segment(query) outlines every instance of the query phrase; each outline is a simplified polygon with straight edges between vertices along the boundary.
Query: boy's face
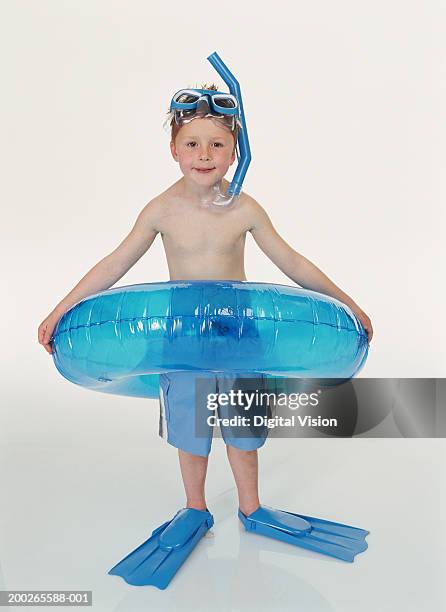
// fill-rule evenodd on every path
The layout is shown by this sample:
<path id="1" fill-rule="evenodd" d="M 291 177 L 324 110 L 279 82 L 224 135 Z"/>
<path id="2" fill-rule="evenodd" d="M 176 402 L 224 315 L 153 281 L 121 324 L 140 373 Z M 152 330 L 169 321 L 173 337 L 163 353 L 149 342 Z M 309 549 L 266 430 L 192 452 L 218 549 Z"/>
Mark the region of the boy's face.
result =
<path id="1" fill-rule="evenodd" d="M 196 118 L 182 126 L 177 135 L 174 143 L 170 143 L 172 155 L 179 164 L 184 176 L 201 185 L 211 187 L 225 175 L 229 167 L 235 160 L 234 138 L 230 130 L 220 125 L 211 119 L 207 118 Z"/>

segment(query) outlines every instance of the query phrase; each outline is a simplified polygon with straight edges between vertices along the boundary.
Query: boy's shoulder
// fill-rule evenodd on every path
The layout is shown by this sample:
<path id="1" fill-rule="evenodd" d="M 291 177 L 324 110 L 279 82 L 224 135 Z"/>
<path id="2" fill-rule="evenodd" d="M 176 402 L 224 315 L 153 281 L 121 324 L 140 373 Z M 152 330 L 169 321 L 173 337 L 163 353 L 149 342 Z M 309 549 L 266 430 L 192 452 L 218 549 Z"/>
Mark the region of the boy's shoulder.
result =
<path id="1" fill-rule="evenodd" d="M 167 188 L 166 190 L 155 196 L 149 201 L 147 203 L 142 210 L 141 213 L 147 216 L 151 216 L 153 217 L 165 210 L 167 204 L 171 204 L 178 196 L 178 193 L 176 189 L 176 183 Z"/>
<path id="2" fill-rule="evenodd" d="M 269 222 L 269 218 L 266 211 L 260 203 L 253 197 L 245 192 L 242 192 L 240 199 L 240 203 L 242 206 L 243 210 L 246 215 L 250 231 L 266 221 Z"/>
<path id="3" fill-rule="evenodd" d="M 241 204 L 247 209 L 253 212 L 264 210 L 263 208 L 256 199 L 249 194 L 244 191 L 242 191 L 240 195 L 240 204 Z"/>

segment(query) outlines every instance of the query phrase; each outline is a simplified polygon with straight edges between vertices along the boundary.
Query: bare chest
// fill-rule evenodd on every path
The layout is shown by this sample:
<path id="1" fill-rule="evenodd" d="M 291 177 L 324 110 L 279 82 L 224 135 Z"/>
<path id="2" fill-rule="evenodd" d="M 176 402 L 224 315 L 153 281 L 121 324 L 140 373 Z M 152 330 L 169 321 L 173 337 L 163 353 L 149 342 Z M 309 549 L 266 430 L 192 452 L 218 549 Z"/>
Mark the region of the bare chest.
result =
<path id="1" fill-rule="evenodd" d="M 199 255 L 208 256 L 212 254 L 228 256 L 243 248 L 245 239 L 246 231 L 240 218 L 234 211 L 224 210 L 199 210 L 185 211 L 181 209 L 166 211 L 166 215 L 161 219 L 159 228 L 166 250 L 178 256 L 195 256 Z"/>

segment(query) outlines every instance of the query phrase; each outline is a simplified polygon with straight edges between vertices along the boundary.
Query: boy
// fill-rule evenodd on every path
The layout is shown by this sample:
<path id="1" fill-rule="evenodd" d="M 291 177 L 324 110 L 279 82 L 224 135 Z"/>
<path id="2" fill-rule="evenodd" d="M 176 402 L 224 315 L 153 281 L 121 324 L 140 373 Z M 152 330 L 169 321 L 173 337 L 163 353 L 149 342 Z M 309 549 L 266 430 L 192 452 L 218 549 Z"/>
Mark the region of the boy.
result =
<path id="1" fill-rule="evenodd" d="M 143 256 L 159 232 L 163 241 L 171 280 L 211 279 L 246 280 L 244 265 L 245 234 L 249 231 L 260 248 L 291 280 L 305 288 L 326 294 L 338 299 L 350 307 L 364 326 L 370 343 L 373 333 L 370 319 L 356 303 L 311 262 L 291 248 L 275 230 L 267 214 L 257 201 L 243 191 L 235 204 L 227 207 L 210 206 L 205 203 L 212 200 L 216 184 L 224 194 L 229 186 L 224 177 L 235 159 L 238 124 L 231 118 L 212 113 L 204 95 L 201 105 L 183 123 L 171 122 L 172 129 L 170 147 L 173 158 L 179 165 L 183 176 L 165 191 L 148 203 L 140 213 L 132 230 L 119 246 L 91 269 L 40 325 L 38 334 L 39 342 L 51 353 L 50 339 L 57 322 L 64 312 L 83 298 L 112 286 Z M 193 378 L 188 372 L 178 372 L 173 376 L 161 375 L 160 402 L 163 416 L 169 395 L 169 411 L 177 422 L 169 423 L 168 441 L 178 448 L 181 471 L 187 499 L 186 507 L 195 513 L 185 514 L 183 510 L 170 524 L 197 535 L 195 543 L 212 523 L 212 518 L 207 510 L 204 489 L 210 443 L 210 438 L 197 452 L 194 439 L 188 446 L 176 432 L 184 426 L 185 414 L 193 415 Z M 265 523 L 278 522 L 281 530 L 291 515 L 261 507 L 258 492 L 258 464 L 257 449 L 265 440 L 258 437 L 243 447 L 240 440 L 235 441 L 225 436 L 227 452 L 237 488 L 241 519 L 263 518 Z M 130 579 L 117 565 L 114 571 L 133 584 L 162 584 L 140 571 Z M 211 384 L 231 386 L 233 379 L 224 377 L 211 377 Z M 177 547 L 163 543 L 166 555 Z M 308 528 L 301 524 L 290 528 L 304 531 Z M 189 438 L 193 438 L 190 422 L 185 427 L 189 427 Z M 211 93 L 215 86 L 203 87 Z M 130 563 L 130 556 L 120 563 Z"/>

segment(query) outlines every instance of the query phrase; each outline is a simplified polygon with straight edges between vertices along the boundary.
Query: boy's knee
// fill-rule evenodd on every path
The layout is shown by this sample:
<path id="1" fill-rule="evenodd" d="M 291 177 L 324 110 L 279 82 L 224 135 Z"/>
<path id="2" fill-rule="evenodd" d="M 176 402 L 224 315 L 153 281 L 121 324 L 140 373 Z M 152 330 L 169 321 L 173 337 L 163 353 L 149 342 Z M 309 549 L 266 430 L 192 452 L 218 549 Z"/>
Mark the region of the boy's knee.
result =
<path id="1" fill-rule="evenodd" d="M 199 463 L 208 462 L 210 448 L 206 455 L 204 450 L 203 453 L 193 452 L 177 447 L 179 456 L 185 460 L 192 463 L 192 462 Z"/>
<path id="2" fill-rule="evenodd" d="M 257 454 L 258 447 L 257 447 L 253 449 L 246 449 L 238 447 L 231 443 L 226 442 L 226 449 L 228 454 L 238 454 L 245 457 L 253 456 Z"/>

